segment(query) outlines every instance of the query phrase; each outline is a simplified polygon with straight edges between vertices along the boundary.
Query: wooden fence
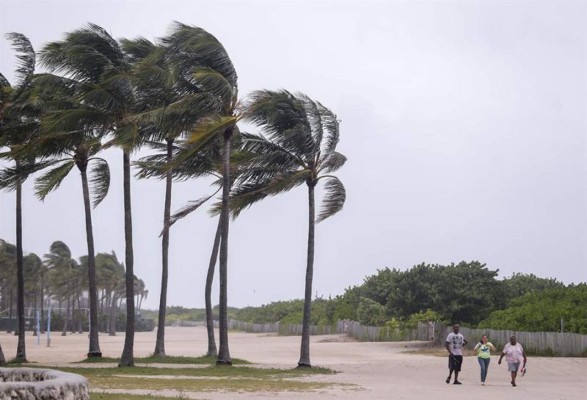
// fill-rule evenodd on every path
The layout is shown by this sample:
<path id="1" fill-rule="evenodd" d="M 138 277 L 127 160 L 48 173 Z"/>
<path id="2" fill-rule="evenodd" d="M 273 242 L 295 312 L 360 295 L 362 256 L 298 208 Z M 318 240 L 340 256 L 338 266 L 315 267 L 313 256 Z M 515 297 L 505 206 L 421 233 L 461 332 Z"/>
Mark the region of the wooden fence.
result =
<path id="1" fill-rule="evenodd" d="M 518 341 L 531 354 L 551 356 L 578 356 L 587 357 L 587 335 L 568 333 L 544 332 L 521 332 L 508 330 L 474 329 L 461 327 L 460 331 L 465 337 L 469 343 L 468 347 L 473 348 L 475 343 L 480 340 L 482 335 L 487 335 L 499 352 L 512 335 L 516 335 Z M 381 341 L 430 341 L 439 346 L 443 346 L 446 337 L 453 327 L 433 322 L 421 323 L 414 329 L 391 329 L 384 327 L 363 326 L 355 321 L 344 320 L 337 322 L 336 326 L 310 326 L 310 335 L 345 334 L 360 341 L 376 342 Z M 228 320 L 228 328 L 253 333 L 277 333 L 284 336 L 295 335 L 301 335 L 302 325 L 295 325 L 275 323 L 257 324 L 233 320 Z M 214 325 L 217 327 L 217 320 Z"/>
<path id="2" fill-rule="evenodd" d="M 508 341 L 512 335 L 516 336 L 517 340 L 524 348 L 529 353 L 548 356 L 560 356 L 567 357 L 578 356 L 587 357 L 587 335 L 568 333 L 546 332 L 524 332 L 508 330 L 476 329 L 461 327 L 460 331 L 470 343 L 469 347 L 473 348 L 475 343 L 479 341 L 482 335 L 487 335 L 489 339 L 497 348 L 499 352 Z M 444 345 L 444 341 L 447 335 L 452 331 L 452 327 L 439 325 L 438 330 L 439 334 L 435 337 L 435 344 Z"/>

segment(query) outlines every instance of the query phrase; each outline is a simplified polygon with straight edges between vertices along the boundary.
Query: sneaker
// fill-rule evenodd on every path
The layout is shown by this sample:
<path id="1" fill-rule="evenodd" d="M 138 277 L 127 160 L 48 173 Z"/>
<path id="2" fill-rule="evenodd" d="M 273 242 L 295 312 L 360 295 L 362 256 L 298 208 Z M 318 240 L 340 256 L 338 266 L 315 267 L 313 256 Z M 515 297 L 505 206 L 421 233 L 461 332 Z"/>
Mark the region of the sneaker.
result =
<path id="1" fill-rule="evenodd" d="M 459 381 L 454 381 L 453 384 L 457 385 L 461 385 L 462 383 Z"/>
<path id="2" fill-rule="evenodd" d="M 485 386 L 485 382 L 481 382 L 481 385 L 484 386 Z"/>

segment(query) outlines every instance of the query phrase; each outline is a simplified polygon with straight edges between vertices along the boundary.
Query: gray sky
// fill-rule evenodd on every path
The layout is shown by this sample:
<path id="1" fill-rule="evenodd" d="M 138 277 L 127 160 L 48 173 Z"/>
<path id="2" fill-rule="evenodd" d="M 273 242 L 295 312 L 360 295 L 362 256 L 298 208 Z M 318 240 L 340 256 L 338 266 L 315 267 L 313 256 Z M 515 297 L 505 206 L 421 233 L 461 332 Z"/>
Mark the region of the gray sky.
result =
<path id="1" fill-rule="evenodd" d="M 57 1 L 0 0 L 0 33 L 21 32 L 29 37 L 36 49 L 91 21 L 102 26 L 117 38 L 143 36 L 152 40 L 167 33 L 173 20 L 201 27 L 215 35 L 226 47 L 238 72 L 241 97 L 255 89 L 281 89 L 304 92 L 333 110 L 342 122 L 339 149 L 349 160 L 338 174 L 347 188 L 347 202 L 341 213 L 317 225 L 314 291 L 318 296 L 338 295 L 384 267 L 406 269 L 420 262 L 446 264 L 477 259 L 506 277 L 518 272 L 556 278 L 565 283 L 587 282 L 587 1 L 578 1 L 192 1 Z M 307 232 L 307 189 L 303 187 L 255 205 L 232 223 L 229 242 L 229 306 L 241 307 L 303 297 Z M 63 240 L 77 257 L 87 253 L 85 237 L 80 179 L 76 173 L 42 203 L 33 198 L 30 183 L 24 190 L 24 251 L 45 254 L 53 240 Z M 175 225 L 171 234 L 169 305 L 203 306 L 203 287 L 216 221 L 202 211 Z M 150 293 L 146 308 L 158 307 L 160 274 L 160 238 L 164 190 L 163 181 L 133 181 L 135 273 L 146 281 Z M 114 251 L 124 260 L 121 153 L 108 153 L 113 177 L 109 196 L 93 213 L 97 251 Z M 0 193 L 0 238 L 14 242 L 14 193 Z M 175 185 L 174 210 L 211 190 L 205 181 Z M 16 59 L 6 40 L 0 41 L 0 69 L 11 81 Z"/>

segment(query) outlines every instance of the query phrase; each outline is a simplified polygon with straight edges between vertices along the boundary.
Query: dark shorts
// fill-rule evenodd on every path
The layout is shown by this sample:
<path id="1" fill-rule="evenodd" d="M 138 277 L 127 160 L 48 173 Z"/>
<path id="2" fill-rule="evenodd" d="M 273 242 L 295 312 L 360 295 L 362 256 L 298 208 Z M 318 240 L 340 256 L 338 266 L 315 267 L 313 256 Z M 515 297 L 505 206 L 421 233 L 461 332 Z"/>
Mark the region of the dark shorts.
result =
<path id="1" fill-rule="evenodd" d="M 449 355 L 449 361 L 448 366 L 450 371 L 453 371 L 460 372 L 463 359 L 463 356 L 455 355 Z"/>

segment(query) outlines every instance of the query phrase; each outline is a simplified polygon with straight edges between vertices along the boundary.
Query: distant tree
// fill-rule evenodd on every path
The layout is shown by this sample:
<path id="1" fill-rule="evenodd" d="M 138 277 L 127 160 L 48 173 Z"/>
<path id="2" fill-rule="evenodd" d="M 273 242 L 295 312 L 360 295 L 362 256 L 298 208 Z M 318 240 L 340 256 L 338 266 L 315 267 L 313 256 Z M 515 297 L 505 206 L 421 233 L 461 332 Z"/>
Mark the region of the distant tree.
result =
<path id="1" fill-rule="evenodd" d="M 506 309 L 491 312 L 487 318 L 479 323 L 479 328 L 525 331 L 534 332 L 557 332 L 561 331 L 582 334 L 587 334 L 587 288 L 585 283 L 574 286 L 546 289 L 542 291 L 526 294 L 513 300 L 510 306 Z"/>
<path id="2" fill-rule="evenodd" d="M 505 293 L 509 301 L 519 297 L 531 293 L 536 293 L 548 289 L 563 288 L 564 284 L 552 278 L 540 278 L 533 274 L 514 273 L 511 277 L 506 278 L 502 281 L 505 288 Z"/>
<path id="3" fill-rule="evenodd" d="M 68 329 L 73 323 L 73 312 L 72 307 L 74 307 L 76 297 L 78 297 L 81 290 L 81 284 L 80 279 L 81 270 L 79 265 L 73 257 L 69 248 L 63 241 L 54 241 L 50 247 L 50 252 L 44 255 L 44 259 L 48 269 L 48 282 L 51 295 L 55 296 L 60 302 L 65 302 L 67 307 L 62 333 L 64 337 Z"/>
<path id="4" fill-rule="evenodd" d="M 25 298 L 25 304 L 28 303 L 28 307 L 33 309 L 34 313 L 33 315 L 37 315 L 38 307 L 40 306 L 42 311 L 43 299 L 44 279 L 45 271 L 45 267 L 40 257 L 33 253 L 31 253 L 24 256 Z M 37 333 L 35 329 L 35 334 Z"/>
<path id="5" fill-rule="evenodd" d="M 368 298 L 362 298 L 356 311 L 356 320 L 363 325 L 370 326 L 381 326 L 385 323 L 386 319 L 385 312 L 385 307 L 379 303 Z"/>

